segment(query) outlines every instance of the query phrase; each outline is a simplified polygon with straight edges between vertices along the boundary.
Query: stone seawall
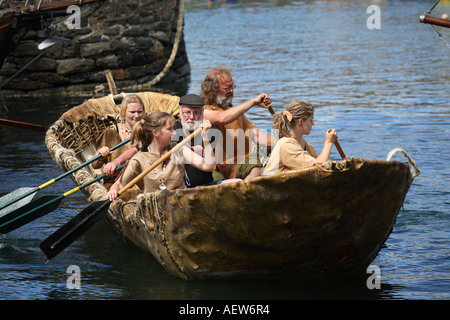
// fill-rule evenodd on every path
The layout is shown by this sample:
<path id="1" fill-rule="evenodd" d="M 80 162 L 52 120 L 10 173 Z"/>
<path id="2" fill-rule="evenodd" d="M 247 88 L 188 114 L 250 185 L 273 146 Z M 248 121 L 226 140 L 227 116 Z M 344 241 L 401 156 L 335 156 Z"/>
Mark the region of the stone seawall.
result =
<path id="1" fill-rule="evenodd" d="M 177 82 L 186 82 L 190 76 L 190 68 L 183 37 L 183 0 L 110 0 L 91 5 L 86 12 L 81 6 L 81 13 L 62 23 L 52 30 L 31 30 L 26 33 L 16 50 L 8 55 L 0 71 L 0 85 L 42 52 L 38 48 L 39 43 L 45 40 L 48 35 L 62 37 L 68 39 L 48 47 L 43 55 L 2 88 L 4 95 L 86 94 L 87 95 L 109 93 L 106 81 L 104 70 L 111 70 L 117 87 L 121 90 L 147 90 L 157 84 L 165 84 Z M 78 16 L 79 28 L 74 28 Z M 70 11 L 66 16 L 71 16 Z"/>

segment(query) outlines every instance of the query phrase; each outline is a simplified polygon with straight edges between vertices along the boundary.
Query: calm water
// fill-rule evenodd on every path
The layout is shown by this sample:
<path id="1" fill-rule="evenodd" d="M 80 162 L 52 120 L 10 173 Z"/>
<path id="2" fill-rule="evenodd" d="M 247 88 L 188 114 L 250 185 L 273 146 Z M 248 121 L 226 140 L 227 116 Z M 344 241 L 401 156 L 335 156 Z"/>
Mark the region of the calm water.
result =
<path id="1" fill-rule="evenodd" d="M 98 224 L 56 258 L 48 263 L 36 245 L 88 204 L 80 192 L 70 196 L 52 213 L 7 235 L 0 235 L 0 299 L 320 299 L 450 299 L 450 244 L 448 234 L 450 227 L 450 155 L 450 51 L 431 27 L 418 22 L 418 16 L 431 7 L 435 1 L 235 1 L 231 3 L 213 3 L 209 9 L 204 1 L 186 1 L 185 38 L 192 71 L 189 92 L 197 92 L 206 73 L 214 66 L 223 64 L 233 68 L 236 83 L 235 102 L 242 102 L 262 92 L 268 93 L 274 102 L 274 108 L 277 112 L 294 99 L 305 99 L 316 105 L 316 125 L 307 140 L 319 149 L 322 145 L 326 128 L 337 128 L 341 145 L 347 155 L 383 160 L 391 149 L 400 147 L 407 151 L 423 172 L 414 180 L 390 237 L 373 263 L 381 269 L 381 289 L 369 290 L 366 285 L 368 274 L 353 276 L 312 276 L 289 279 L 256 279 L 209 281 L 183 281 L 168 275 L 151 257 L 125 240 L 104 222 Z M 34 187 L 61 174 L 61 170 L 52 161 L 44 143 L 44 134 L 0 126 L 0 196 L 22 187 Z M 36 99 L 5 99 L 9 112 L 6 118 L 49 126 L 66 110 L 80 103 L 83 99 L 40 98 Z M 381 30 L 370 30 L 366 27 L 367 7 L 375 3 L 381 8 Z M 78 265 L 81 269 L 81 290 L 69 290 L 66 285 L 68 265 Z M 271 128 L 271 116 L 266 110 L 254 108 L 247 116 L 262 129 Z M 75 187 L 69 178 L 43 190 L 41 194 L 62 193 Z M 450 1 L 442 1 L 433 14 L 450 13 Z M 450 30 L 440 28 L 442 34 L 450 43 Z M 406 160 L 402 155 L 396 155 L 395 160 Z M 333 148 L 332 158 L 340 159 Z"/>

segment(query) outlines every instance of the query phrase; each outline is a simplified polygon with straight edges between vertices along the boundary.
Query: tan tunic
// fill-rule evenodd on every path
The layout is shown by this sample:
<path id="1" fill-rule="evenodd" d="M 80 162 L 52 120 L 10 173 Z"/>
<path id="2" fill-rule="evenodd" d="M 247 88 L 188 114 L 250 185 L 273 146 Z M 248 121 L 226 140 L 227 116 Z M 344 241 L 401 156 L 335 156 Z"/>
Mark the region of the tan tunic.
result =
<path id="1" fill-rule="evenodd" d="M 183 161 L 173 161 L 172 159 L 168 159 L 159 165 L 135 184 L 144 192 L 153 192 L 161 190 L 159 185 L 164 184 L 168 190 L 181 189 L 185 188 L 184 180 L 183 180 L 185 168 Z M 149 152 L 138 152 L 127 164 L 120 181 L 120 182 L 123 187 L 154 163 L 160 158 L 160 154 Z"/>
<path id="2" fill-rule="evenodd" d="M 305 149 L 301 143 L 294 138 L 290 137 L 283 137 L 278 141 L 271 154 L 264 170 L 263 175 L 271 175 L 286 171 L 302 169 L 308 168 L 314 165 L 318 156 L 314 148 L 309 143 L 302 139 Z"/>
<path id="3" fill-rule="evenodd" d="M 114 127 L 110 127 L 103 132 L 97 140 L 96 143 L 97 150 L 104 146 L 111 148 L 123 141 L 120 135 Z M 106 163 L 113 161 L 125 151 L 129 149 L 131 146 L 130 142 L 126 144 L 113 151 L 111 155 L 107 159 Z"/>
<path id="4" fill-rule="evenodd" d="M 237 168 L 239 163 L 244 161 L 244 159 L 249 157 L 250 147 L 250 140 L 248 130 L 253 128 L 256 126 L 247 119 L 243 113 L 239 118 L 232 122 L 224 125 L 214 125 L 220 130 L 222 137 L 222 141 L 219 141 L 215 149 L 217 165 L 216 166 L 218 171 L 224 175 L 226 179 L 235 178 L 236 176 Z M 212 105 L 205 105 L 204 109 L 215 111 L 223 111 L 227 109 L 216 104 Z M 234 146 L 234 150 L 227 150 L 227 145 L 229 147 Z"/>

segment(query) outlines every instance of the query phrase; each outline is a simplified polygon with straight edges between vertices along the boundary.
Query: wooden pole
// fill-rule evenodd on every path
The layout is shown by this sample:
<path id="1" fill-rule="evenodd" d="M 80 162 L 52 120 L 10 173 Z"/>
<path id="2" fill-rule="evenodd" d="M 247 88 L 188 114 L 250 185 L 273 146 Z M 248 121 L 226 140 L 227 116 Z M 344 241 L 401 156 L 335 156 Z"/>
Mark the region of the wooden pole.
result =
<path id="1" fill-rule="evenodd" d="M 426 15 L 421 15 L 420 18 L 420 22 L 429 24 L 436 25 L 444 27 L 450 28 L 450 20 L 434 17 Z"/>

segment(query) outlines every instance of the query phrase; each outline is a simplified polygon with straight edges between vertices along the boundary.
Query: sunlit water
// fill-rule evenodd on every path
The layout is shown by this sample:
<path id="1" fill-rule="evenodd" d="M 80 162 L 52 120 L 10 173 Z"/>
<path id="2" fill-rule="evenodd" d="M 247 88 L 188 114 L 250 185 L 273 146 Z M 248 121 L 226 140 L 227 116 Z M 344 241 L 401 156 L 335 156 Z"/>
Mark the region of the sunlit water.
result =
<path id="1" fill-rule="evenodd" d="M 192 72 L 188 92 L 198 92 L 201 82 L 209 70 L 216 65 L 225 65 L 233 69 L 236 84 L 235 103 L 242 102 L 264 92 L 271 96 L 275 111 L 279 112 L 293 99 L 304 99 L 316 106 L 315 126 L 307 140 L 318 149 L 322 147 L 326 128 L 336 128 L 345 155 L 384 160 L 390 150 L 399 147 L 407 151 L 421 170 L 421 174 L 414 180 L 390 237 L 373 263 L 381 269 L 381 289 L 369 290 L 366 285 L 368 274 L 356 276 L 302 276 L 291 279 L 250 279 L 211 281 L 185 281 L 169 276 L 153 258 L 124 239 L 103 221 L 48 264 L 36 245 L 88 204 L 81 192 L 70 196 L 52 213 L 7 235 L 0 235 L 0 299 L 450 299 L 449 227 L 450 193 L 449 147 L 450 143 L 450 51 L 431 27 L 418 22 L 418 16 L 433 5 L 434 1 L 373 1 L 381 8 L 381 30 L 369 30 L 365 24 L 369 14 L 365 11 L 372 1 L 235 1 L 231 3 L 215 3 L 208 9 L 205 1 L 185 1 L 185 39 Z M 0 196 L 22 187 L 35 187 L 62 173 L 49 156 L 41 133 L 0 126 Z M 65 111 L 83 101 L 79 99 L 38 98 L 34 99 L 5 99 L 10 113 L 1 117 L 49 126 Z M 246 115 L 261 129 L 271 129 L 271 117 L 267 110 L 254 107 Z M 66 287 L 68 265 L 79 265 L 82 276 L 81 290 L 71 290 Z M 41 194 L 62 193 L 75 187 L 69 178 L 44 189 Z M 450 11 L 450 3 L 445 1 L 435 9 L 436 15 Z M 450 30 L 439 29 L 445 39 L 450 40 Z M 339 154 L 333 149 L 331 158 L 339 160 Z M 407 161 L 400 153 L 393 159 Z"/>

